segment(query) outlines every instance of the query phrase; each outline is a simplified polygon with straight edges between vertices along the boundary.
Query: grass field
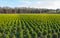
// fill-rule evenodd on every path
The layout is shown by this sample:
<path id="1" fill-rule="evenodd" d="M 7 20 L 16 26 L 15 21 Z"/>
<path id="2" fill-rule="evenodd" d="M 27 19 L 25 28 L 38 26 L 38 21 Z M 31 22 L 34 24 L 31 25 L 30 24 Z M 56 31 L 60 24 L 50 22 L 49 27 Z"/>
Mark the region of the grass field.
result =
<path id="1" fill-rule="evenodd" d="M 60 38 L 60 14 L 0 14 L 0 38 Z"/>

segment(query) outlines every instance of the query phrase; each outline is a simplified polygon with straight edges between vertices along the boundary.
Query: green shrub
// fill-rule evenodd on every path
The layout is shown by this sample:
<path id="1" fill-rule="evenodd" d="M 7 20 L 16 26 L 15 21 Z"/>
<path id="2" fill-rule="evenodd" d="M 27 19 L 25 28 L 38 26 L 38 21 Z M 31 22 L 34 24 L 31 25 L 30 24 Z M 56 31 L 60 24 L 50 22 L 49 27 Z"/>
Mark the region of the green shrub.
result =
<path id="1" fill-rule="evenodd" d="M 58 36 L 55 32 L 52 36 L 52 38 L 58 38 Z"/>
<path id="2" fill-rule="evenodd" d="M 52 38 L 52 36 L 53 35 L 49 34 L 48 33 L 47 38 Z"/>

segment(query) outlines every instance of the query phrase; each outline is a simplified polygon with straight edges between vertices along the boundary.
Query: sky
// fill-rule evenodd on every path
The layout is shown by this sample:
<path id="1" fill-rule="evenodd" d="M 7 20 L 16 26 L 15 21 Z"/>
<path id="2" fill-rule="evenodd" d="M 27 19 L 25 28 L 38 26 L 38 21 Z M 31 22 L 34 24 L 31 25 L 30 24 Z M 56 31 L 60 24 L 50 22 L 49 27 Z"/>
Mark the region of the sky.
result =
<path id="1" fill-rule="evenodd" d="M 60 8 L 60 0 L 0 0 L 0 7 L 7 7 L 5 6 L 10 7 L 24 7 L 37 8 L 42 8 L 55 9 Z"/>

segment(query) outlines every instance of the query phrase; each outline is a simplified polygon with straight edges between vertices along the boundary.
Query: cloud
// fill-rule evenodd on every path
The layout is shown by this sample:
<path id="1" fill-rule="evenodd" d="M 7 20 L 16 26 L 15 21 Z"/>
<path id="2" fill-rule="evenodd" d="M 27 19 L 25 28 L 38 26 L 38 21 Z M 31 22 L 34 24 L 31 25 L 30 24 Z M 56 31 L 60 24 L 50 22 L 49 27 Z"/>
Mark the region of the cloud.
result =
<path id="1" fill-rule="evenodd" d="M 50 0 L 44 0 L 46 1 L 43 0 L 41 1 L 34 1 L 30 2 L 32 1 L 26 1 L 28 2 L 24 1 L 25 2 L 22 6 L 26 5 L 24 6 L 28 7 L 39 8 L 43 8 L 54 9 L 60 8 L 60 1 L 58 0 L 52 0 L 54 1 Z"/>
<path id="2" fill-rule="evenodd" d="M 15 0 L 10 1 L 12 0 L 2 0 L 4 1 L 1 0 L 0 2 L 0 6 L 4 6 L 17 7 L 27 7 L 40 8 L 47 8 L 51 9 L 49 8 L 54 9 L 60 8 L 60 0 L 32 0 L 34 1 L 30 0 L 17 0 L 19 1 Z"/>

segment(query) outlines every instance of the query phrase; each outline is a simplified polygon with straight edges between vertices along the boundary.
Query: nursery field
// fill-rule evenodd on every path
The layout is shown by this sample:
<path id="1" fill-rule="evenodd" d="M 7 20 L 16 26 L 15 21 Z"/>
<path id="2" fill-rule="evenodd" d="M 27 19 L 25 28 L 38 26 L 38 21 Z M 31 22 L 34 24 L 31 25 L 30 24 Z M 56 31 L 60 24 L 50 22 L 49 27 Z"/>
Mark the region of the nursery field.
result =
<path id="1" fill-rule="evenodd" d="M 0 38 L 60 38 L 60 14 L 0 14 Z"/>

